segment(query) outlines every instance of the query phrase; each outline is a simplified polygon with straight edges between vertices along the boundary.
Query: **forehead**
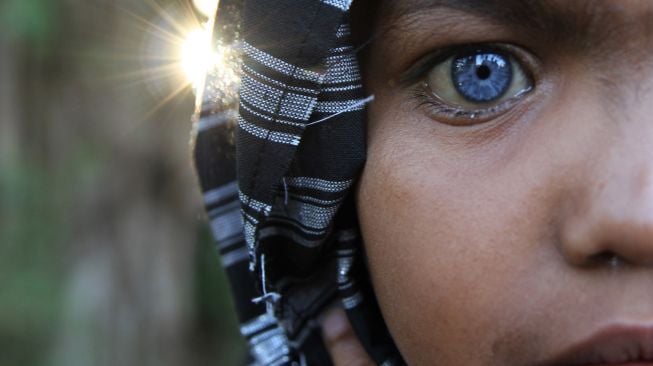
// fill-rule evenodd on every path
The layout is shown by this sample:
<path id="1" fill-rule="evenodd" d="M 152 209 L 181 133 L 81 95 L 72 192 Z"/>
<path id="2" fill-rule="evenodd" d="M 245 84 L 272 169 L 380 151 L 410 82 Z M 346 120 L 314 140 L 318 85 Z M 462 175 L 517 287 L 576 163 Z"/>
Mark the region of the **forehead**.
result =
<path id="1" fill-rule="evenodd" d="M 605 11 L 614 14 L 632 12 L 636 13 L 650 11 L 653 5 L 650 0 L 520 0 L 401 0 L 399 1 L 385 1 L 382 8 L 386 11 L 397 14 L 431 9 L 446 8 L 469 12 L 482 13 L 491 13 L 488 15 L 503 14 L 508 15 L 515 12 L 525 15 L 533 15 L 540 14 L 566 16 L 577 16 L 581 17 L 592 16 Z"/>

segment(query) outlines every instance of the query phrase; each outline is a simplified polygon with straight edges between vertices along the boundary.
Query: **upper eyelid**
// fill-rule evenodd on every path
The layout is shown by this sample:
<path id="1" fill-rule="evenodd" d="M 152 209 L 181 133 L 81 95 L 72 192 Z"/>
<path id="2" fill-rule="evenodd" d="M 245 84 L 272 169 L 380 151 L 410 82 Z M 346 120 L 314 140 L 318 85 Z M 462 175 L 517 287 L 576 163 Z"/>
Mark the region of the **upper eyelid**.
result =
<path id="1" fill-rule="evenodd" d="M 448 47 L 443 49 L 439 49 L 424 56 L 410 66 L 406 71 L 402 72 L 399 78 L 399 83 L 403 85 L 408 85 L 413 84 L 423 77 L 429 69 L 441 62 L 443 62 L 453 55 L 454 48 Z"/>
<path id="2" fill-rule="evenodd" d="M 480 48 L 488 51 L 495 50 L 505 53 L 513 57 L 523 66 L 530 63 L 524 62 L 519 52 L 513 52 L 514 49 L 521 49 L 530 54 L 530 52 L 519 46 L 513 44 L 497 42 L 484 42 L 482 43 L 472 43 L 449 46 L 437 49 L 419 58 L 406 70 L 401 73 L 398 80 L 400 85 L 409 86 L 414 84 L 422 79 L 432 67 L 444 61 L 458 53 L 469 51 Z M 525 71 L 530 74 L 530 70 Z"/>

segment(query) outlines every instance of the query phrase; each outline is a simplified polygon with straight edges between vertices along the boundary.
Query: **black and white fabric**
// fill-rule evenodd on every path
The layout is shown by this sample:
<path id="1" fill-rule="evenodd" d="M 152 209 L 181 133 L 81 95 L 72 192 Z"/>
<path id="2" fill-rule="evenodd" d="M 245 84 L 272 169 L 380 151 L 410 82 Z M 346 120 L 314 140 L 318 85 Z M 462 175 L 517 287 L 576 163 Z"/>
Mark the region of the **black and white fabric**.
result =
<path id="1" fill-rule="evenodd" d="M 239 80 L 234 81 L 228 66 L 214 68 L 207 76 L 195 122 L 195 162 L 212 231 L 231 284 L 243 336 L 248 340 L 252 365 L 330 365 L 331 361 L 321 339 L 319 317 L 329 307 L 340 301 L 367 352 L 379 366 L 404 364 L 388 333 L 369 283 L 351 190 L 365 161 L 365 106 L 373 97 L 363 93 L 355 49 L 350 43 L 348 17 L 351 0 L 290 0 L 262 1 L 221 0 L 214 28 L 214 48 L 238 52 L 242 60 L 231 65 L 239 69 Z M 239 96 L 233 93 L 239 86 Z"/>

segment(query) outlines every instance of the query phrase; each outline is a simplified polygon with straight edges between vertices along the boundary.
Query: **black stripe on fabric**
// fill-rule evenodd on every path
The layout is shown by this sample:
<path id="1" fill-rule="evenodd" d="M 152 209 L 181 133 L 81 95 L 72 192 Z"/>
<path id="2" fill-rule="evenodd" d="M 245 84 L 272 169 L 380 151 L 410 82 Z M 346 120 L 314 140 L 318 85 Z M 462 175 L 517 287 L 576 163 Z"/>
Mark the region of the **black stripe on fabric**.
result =
<path id="1" fill-rule="evenodd" d="M 209 215 L 209 218 L 213 218 L 221 212 L 221 208 L 231 202 L 239 200 L 238 199 L 237 191 L 236 193 L 230 194 L 224 197 L 217 201 L 213 202 L 209 204 L 205 204 L 205 209 Z"/>
<path id="2" fill-rule="evenodd" d="M 257 2 L 249 1 L 245 2 L 243 27 L 246 31 L 244 37 L 248 40 L 255 40 L 256 47 L 276 57 L 303 68 L 310 68 L 320 64 L 329 50 L 324 47 L 325 40 L 331 45 L 344 14 L 341 10 L 318 1 L 275 0 L 277 1 L 261 1 Z"/>
<path id="3" fill-rule="evenodd" d="M 353 88 L 349 90 L 328 91 L 322 90 L 318 99 L 318 103 L 327 101 L 340 101 L 359 100 L 362 95 L 362 88 Z M 344 83 L 342 84 L 335 84 L 327 85 L 323 86 L 323 88 L 333 88 L 344 87 L 352 85 L 351 83 Z M 312 119 L 318 120 L 322 117 L 316 114 Z"/>
<path id="4" fill-rule="evenodd" d="M 199 132 L 196 138 L 194 152 L 194 159 L 201 187 L 205 192 L 233 181 L 236 174 L 235 166 L 234 162 L 236 157 L 233 135 L 234 127 L 226 124 L 203 131 Z"/>
<path id="5" fill-rule="evenodd" d="M 250 300 L 259 296 L 259 290 L 255 286 L 255 282 L 252 277 L 247 261 L 243 261 L 235 264 L 225 269 L 229 280 L 229 284 L 232 297 L 237 313 L 239 323 L 243 324 L 250 320 L 255 318 L 261 314 L 265 313 L 265 308 L 264 304 L 255 304 Z"/>
<path id="6" fill-rule="evenodd" d="M 241 249 L 244 245 L 242 240 L 240 240 L 224 246 L 220 246 L 219 251 L 219 253 L 221 256 Z M 242 235 L 241 233 L 241 237 L 242 239 Z"/>
<path id="7" fill-rule="evenodd" d="M 281 172 L 285 171 L 286 160 L 294 155 L 295 147 L 290 145 L 267 142 L 243 131 L 238 131 L 237 136 L 237 143 L 240 150 L 238 154 L 238 178 L 241 183 L 240 188 L 245 194 L 254 199 L 265 202 L 270 200 L 276 186 L 280 183 L 280 178 Z M 258 161 L 264 157 L 260 155 L 264 155 L 265 164 Z M 256 185 L 252 185 L 252 181 L 256 181 Z"/>
<path id="8" fill-rule="evenodd" d="M 277 283 L 277 287 L 281 286 L 284 281 L 297 280 L 305 280 L 316 274 L 316 270 L 322 266 L 316 265 L 324 260 L 324 252 L 325 248 L 321 247 L 308 248 L 300 245 L 284 237 L 278 236 L 260 239 L 260 245 L 267 247 L 266 258 L 269 262 L 269 270 L 266 274 L 269 280 L 273 283 Z M 292 255 L 287 254 L 292 253 Z"/>
<path id="9" fill-rule="evenodd" d="M 310 197 L 319 200 L 323 201 L 334 202 L 338 201 L 340 203 L 342 200 L 342 191 L 330 192 L 326 192 L 318 189 L 308 188 L 292 187 L 288 187 L 288 196 L 304 202 L 310 202 L 303 197 Z M 285 194 L 283 190 L 283 185 L 280 185 L 278 195 L 276 199 L 285 200 Z"/>
<path id="10" fill-rule="evenodd" d="M 320 234 L 312 234 L 308 232 L 313 231 L 317 231 L 318 229 L 305 225 L 303 222 L 288 218 L 287 216 L 277 216 L 271 213 L 267 221 L 267 225 L 273 225 L 280 228 L 289 230 L 307 240 L 308 241 L 317 241 L 325 238 L 329 231 L 324 230 L 324 232 Z M 286 240 L 288 240 L 287 236 L 280 234 L 270 234 L 267 238 L 272 238 L 276 236 L 282 237 Z"/>
<path id="11" fill-rule="evenodd" d="M 363 166 L 366 147 L 364 126 L 361 122 L 364 115 L 363 111 L 354 111 L 352 112 L 344 113 L 337 118 L 332 119 L 328 123 L 309 126 L 304 133 L 296 158 L 290 172 L 293 175 L 319 176 L 327 180 L 340 181 L 350 179 L 357 176 Z"/>

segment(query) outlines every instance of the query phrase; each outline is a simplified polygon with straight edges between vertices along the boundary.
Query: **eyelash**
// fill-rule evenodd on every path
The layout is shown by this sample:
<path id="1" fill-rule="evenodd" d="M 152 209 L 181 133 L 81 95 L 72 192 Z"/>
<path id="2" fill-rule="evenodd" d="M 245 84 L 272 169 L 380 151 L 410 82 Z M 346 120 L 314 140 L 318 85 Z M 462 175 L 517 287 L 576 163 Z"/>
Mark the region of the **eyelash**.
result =
<path id="1" fill-rule="evenodd" d="M 417 108 L 428 108 L 431 114 L 443 116 L 452 119 L 467 119 L 475 121 L 479 123 L 506 111 L 516 103 L 516 99 L 521 97 L 514 97 L 496 106 L 488 108 L 473 110 L 465 110 L 461 108 L 454 107 L 447 104 L 435 97 L 427 90 L 428 86 L 421 84 L 413 90 L 413 95 L 417 102 Z"/>
<path id="2" fill-rule="evenodd" d="M 487 43 L 452 46 L 437 50 L 419 60 L 401 77 L 404 84 L 412 85 L 412 94 L 416 102 L 416 108 L 426 109 L 427 113 L 435 119 L 450 125 L 463 126 L 478 124 L 499 116 L 513 107 L 526 95 L 531 93 L 536 87 L 537 81 L 534 77 L 534 57 L 528 52 L 520 47 L 508 44 Z M 532 83 L 531 87 L 493 106 L 470 110 L 448 104 L 433 93 L 426 82 L 427 75 L 437 66 L 451 58 L 471 51 L 498 52 L 509 55 L 525 73 Z"/>

